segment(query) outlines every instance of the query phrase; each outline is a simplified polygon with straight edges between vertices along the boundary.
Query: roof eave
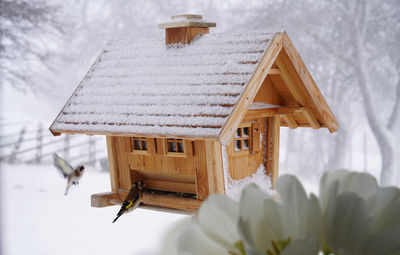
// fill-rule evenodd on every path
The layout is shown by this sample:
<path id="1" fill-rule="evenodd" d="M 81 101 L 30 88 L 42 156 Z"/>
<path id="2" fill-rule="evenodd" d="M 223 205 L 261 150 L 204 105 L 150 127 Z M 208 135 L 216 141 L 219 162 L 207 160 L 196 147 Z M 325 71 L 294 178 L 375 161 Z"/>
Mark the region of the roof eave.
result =
<path id="1" fill-rule="evenodd" d="M 282 33 L 276 33 L 269 44 L 267 49 L 249 81 L 247 84 L 245 89 L 239 99 L 236 103 L 227 120 L 221 130 L 219 134 L 218 139 L 222 145 L 227 145 L 232 138 L 234 133 L 245 115 L 249 107 L 270 70 L 274 62 L 277 57 L 283 46 L 282 37 Z"/>
<path id="2" fill-rule="evenodd" d="M 57 131 L 53 128 L 55 123 L 59 117 L 64 111 L 64 110 L 70 102 L 73 97 L 76 93 L 81 87 L 83 82 L 89 73 L 92 72 L 93 69 L 96 64 L 97 63 L 99 62 L 101 57 L 104 53 L 104 50 L 102 50 L 87 72 L 82 79 L 79 84 L 75 89 L 71 95 L 68 100 L 65 104 L 52 123 L 49 128 L 50 132 L 54 135 L 52 136 L 57 136 L 61 135 L 62 132 Z"/>
<path id="3" fill-rule="evenodd" d="M 322 124 L 325 124 L 329 131 L 333 133 L 337 131 L 339 126 L 337 119 L 328 105 L 324 97 L 313 79 L 311 74 L 306 67 L 303 61 L 287 34 L 282 32 L 283 45 L 283 49 L 289 58 L 303 85 L 305 89 L 306 89 L 312 100 L 313 105 L 316 110 L 315 115 L 320 117 Z"/>
<path id="4" fill-rule="evenodd" d="M 138 133 L 120 132 L 98 131 L 76 130 L 61 130 L 50 129 L 53 135 L 58 136 L 56 135 L 67 134 L 72 135 L 79 134 L 83 134 L 91 136 L 94 135 L 115 136 L 139 137 L 154 138 L 172 138 L 181 139 L 202 140 L 218 140 L 218 136 L 209 136 L 187 135 L 165 134 L 148 134 Z"/>

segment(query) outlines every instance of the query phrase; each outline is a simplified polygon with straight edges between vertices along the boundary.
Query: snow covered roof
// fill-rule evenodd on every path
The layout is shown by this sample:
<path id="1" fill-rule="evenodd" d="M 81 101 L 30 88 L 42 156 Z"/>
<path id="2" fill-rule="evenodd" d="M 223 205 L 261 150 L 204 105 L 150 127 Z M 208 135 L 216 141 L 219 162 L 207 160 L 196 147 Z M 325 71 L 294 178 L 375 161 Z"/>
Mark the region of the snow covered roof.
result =
<path id="1" fill-rule="evenodd" d="M 181 137 L 208 139 L 217 139 L 224 145 L 228 144 L 248 109 L 254 110 L 253 100 L 267 76 L 278 79 L 279 95 L 286 101 L 286 106 L 302 110 L 297 114 L 285 115 L 281 124 L 294 128 L 298 126 L 310 126 L 316 129 L 326 126 L 332 133 L 337 130 L 338 124 L 336 119 L 304 63 L 286 33 L 247 32 L 243 33 L 203 34 L 198 36 L 187 45 L 178 44 L 166 45 L 164 39 L 144 39 L 118 40 L 109 42 L 51 126 L 50 131 L 55 135 L 62 133 L 75 133 L 130 136 Z"/>
<path id="2" fill-rule="evenodd" d="M 50 128 L 53 134 L 67 132 L 96 134 L 165 135 L 184 137 L 202 137 L 217 138 L 228 117 L 265 53 L 274 34 L 261 32 L 243 33 L 205 34 L 200 36 L 187 45 L 165 45 L 164 38 L 156 39 L 139 39 L 110 41 L 106 46 Z"/>

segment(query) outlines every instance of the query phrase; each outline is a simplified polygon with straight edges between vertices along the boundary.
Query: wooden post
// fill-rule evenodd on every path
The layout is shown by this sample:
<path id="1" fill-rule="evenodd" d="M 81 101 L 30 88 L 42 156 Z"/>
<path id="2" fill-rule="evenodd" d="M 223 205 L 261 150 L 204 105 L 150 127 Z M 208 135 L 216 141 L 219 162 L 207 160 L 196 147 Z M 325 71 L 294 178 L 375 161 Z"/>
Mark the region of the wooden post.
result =
<path id="1" fill-rule="evenodd" d="M 36 159 L 36 163 L 40 163 L 42 159 L 42 154 L 43 136 L 43 128 L 42 123 L 40 123 L 38 124 L 37 135 Z"/>
<path id="2" fill-rule="evenodd" d="M 279 150 L 280 128 L 280 116 L 281 115 L 277 114 L 272 117 L 266 117 L 266 139 L 264 161 L 264 165 L 266 169 L 267 174 L 271 177 L 273 187 L 279 173 Z"/>
<path id="3" fill-rule="evenodd" d="M 70 143 L 70 139 L 69 135 L 65 135 L 64 142 L 64 146 L 63 150 L 64 154 L 63 152 L 64 155 L 63 155 L 66 160 L 70 159 L 69 158 L 69 153 Z"/>
<path id="4" fill-rule="evenodd" d="M 108 159 L 110 175 L 111 187 L 113 192 L 118 192 L 120 184 L 119 183 L 119 174 L 118 159 L 117 138 L 115 137 L 110 136 L 106 136 L 107 147 Z"/>
<path id="5" fill-rule="evenodd" d="M 209 194 L 225 194 L 224 171 L 223 172 L 221 146 L 218 141 L 205 141 L 205 146 L 207 162 L 207 172 L 209 187 Z"/>
<path id="6" fill-rule="evenodd" d="M 96 141 L 93 136 L 90 136 L 88 146 L 89 146 L 88 151 L 89 151 L 88 158 L 88 164 L 93 166 L 94 165 L 96 160 L 95 153 L 96 153 L 95 146 Z"/>
<path id="7" fill-rule="evenodd" d="M 272 141 L 272 182 L 273 186 L 279 174 L 279 151 L 280 131 L 280 122 L 281 118 L 280 115 L 274 115 L 273 120 Z"/>
<path id="8" fill-rule="evenodd" d="M 26 127 L 24 126 L 21 130 L 19 134 L 18 140 L 15 144 L 12 152 L 9 159 L 10 162 L 14 162 L 16 159 L 16 155 L 17 155 L 22 143 L 23 142 L 26 131 Z"/>
<path id="9" fill-rule="evenodd" d="M 209 188 L 209 183 L 207 171 L 207 158 L 205 145 L 205 141 L 196 141 L 192 144 L 194 144 L 194 149 L 196 154 L 195 157 L 195 166 L 196 164 L 195 171 L 195 175 L 196 179 L 195 183 L 196 187 L 196 193 L 197 199 L 204 200 L 208 197 L 210 193 Z"/>

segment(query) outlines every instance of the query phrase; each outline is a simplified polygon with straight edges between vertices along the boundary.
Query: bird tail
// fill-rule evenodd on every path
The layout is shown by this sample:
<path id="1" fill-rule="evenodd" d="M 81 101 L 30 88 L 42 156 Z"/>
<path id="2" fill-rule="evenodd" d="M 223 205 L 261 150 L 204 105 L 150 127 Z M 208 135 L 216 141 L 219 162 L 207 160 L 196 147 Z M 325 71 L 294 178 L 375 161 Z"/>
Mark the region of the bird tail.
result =
<path id="1" fill-rule="evenodd" d="M 70 189 L 70 185 L 68 182 L 65 192 L 64 196 L 65 194 L 65 196 L 68 195 L 69 189 Z"/>
<path id="2" fill-rule="evenodd" d="M 112 223 L 115 223 L 116 221 L 122 214 L 118 214 L 116 218 L 114 219 Z"/>

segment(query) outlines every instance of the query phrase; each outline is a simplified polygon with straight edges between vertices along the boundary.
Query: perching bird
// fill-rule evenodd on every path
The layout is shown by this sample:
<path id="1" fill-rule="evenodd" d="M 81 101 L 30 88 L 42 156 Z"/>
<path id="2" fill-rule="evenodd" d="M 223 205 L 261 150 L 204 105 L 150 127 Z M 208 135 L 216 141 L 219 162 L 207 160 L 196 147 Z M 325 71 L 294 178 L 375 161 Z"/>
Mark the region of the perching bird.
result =
<path id="1" fill-rule="evenodd" d="M 118 213 L 116 218 L 114 219 L 113 223 L 122 215 L 125 213 L 132 211 L 138 207 L 143 197 L 143 183 L 140 181 L 136 181 L 132 186 L 132 187 L 124 201 Z"/>
<path id="2" fill-rule="evenodd" d="M 53 155 L 54 162 L 53 163 L 55 167 L 59 170 L 63 176 L 63 177 L 67 179 L 67 185 L 65 193 L 65 195 L 67 195 L 69 190 L 72 185 L 78 185 L 79 181 L 83 174 L 84 168 L 83 164 L 74 169 L 72 166 L 59 156 L 55 153 Z"/>

